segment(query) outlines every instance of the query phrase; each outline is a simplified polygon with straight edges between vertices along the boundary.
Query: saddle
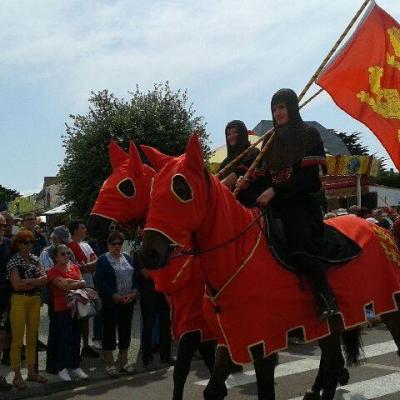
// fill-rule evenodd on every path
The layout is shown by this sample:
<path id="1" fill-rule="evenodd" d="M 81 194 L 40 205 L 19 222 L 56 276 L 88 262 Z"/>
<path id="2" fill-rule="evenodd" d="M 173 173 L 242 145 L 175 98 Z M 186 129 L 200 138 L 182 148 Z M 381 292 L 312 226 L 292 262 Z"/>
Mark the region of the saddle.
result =
<path id="1" fill-rule="evenodd" d="M 310 254 L 311 257 L 315 257 L 321 260 L 328 267 L 342 265 L 354 259 L 361 253 L 362 249 L 357 243 L 330 225 L 324 223 L 324 230 L 323 247 L 319 255 L 314 255 Z M 291 264 L 289 260 L 282 220 L 273 216 L 270 210 L 267 210 L 264 217 L 266 227 L 265 232 L 268 240 L 268 244 L 276 260 L 285 268 L 291 272 L 297 273 L 296 266 Z"/>

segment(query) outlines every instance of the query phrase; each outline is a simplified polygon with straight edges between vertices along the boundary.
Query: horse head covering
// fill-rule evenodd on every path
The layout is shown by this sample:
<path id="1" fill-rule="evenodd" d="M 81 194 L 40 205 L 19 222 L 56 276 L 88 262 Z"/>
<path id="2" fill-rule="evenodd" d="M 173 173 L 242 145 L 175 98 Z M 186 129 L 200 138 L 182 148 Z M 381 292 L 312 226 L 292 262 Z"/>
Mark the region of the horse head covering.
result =
<path id="1" fill-rule="evenodd" d="M 271 113 L 274 106 L 281 104 L 285 104 L 288 111 L 288 123 L 284 126 L 279 126 L 273 116 L 273 121 L 275 129 L 275 137 L 272 145 L 270 149 L 267 153 L 264 160 L 263 167 L 274 171 L 279 171 L 292 166 L 303 159 L 305 155 L 322 142 L 319 132 L 314 128 L 304 123 L 299 112 L 299 107 L 298 98 L 295 92 L 291 89 L 281 89 L 273 95 L 271 102 Z"/>
<path id="2" fill-rule="evenodd" d="M 109 147 L 109 155 L 112 168 L 112 173 L 104 182 L 91 213 L 97 215 L 111 219 L 117 222 L 128 222 L 144 214 L 148 207 L 150 187 L 152 178 L 155 174 L 154 170 L 142 162 L 135 144 L 131 141 L 128 153 L 121 149 L 115 141 L 111 141 Z"/>
<path id="3" fill-rule="evenodd" d="M 198 225 L 203 217 L 203 211 L 199 205 L 205 203 L 209 193 L 207 185 L 201 185 L 198 178 L 208 176 L 204 169 L 203 153 L 198 135 L 194 134 L 190 137 L 185 153 L 177 157 L 166 156 L 154 148 L 146 146 L 141 147 L 149 161 L 160 169 L 154 178 L 153 189 L 151 195 L 151 204 L 146 222 L 145 230 L 155 230 L 161 232 L 173 242 L 184 248 L 190 245 L 192 224 Z M 169 216 L 173 215 L 173 225 Z"/>

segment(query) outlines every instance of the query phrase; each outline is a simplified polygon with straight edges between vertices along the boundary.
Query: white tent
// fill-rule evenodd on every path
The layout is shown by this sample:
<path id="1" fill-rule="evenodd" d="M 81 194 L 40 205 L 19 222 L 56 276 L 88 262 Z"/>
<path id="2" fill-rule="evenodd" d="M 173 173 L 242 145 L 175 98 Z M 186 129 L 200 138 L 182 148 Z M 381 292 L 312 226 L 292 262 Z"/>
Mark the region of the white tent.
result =
<path id="1" fill-rule="evenodd" d="M 67 209 L 69 205 L 67 202 L 67 204 L 63 204 L 59 206 L 49 210 L 43 213 L 43 215 L 48 216 L 60 214 L 63 214 L 67 212 Z"/>

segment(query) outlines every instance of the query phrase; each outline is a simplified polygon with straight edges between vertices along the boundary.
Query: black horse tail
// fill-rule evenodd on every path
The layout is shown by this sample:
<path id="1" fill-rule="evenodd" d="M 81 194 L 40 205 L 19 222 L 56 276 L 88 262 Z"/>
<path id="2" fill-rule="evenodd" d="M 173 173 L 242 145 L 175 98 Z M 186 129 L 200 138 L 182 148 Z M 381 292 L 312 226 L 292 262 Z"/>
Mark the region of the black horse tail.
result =
<path id="1" fill-rule="evenodd" d="M 355 366 L 359 365 L 363 363 L 365 358 L 365 354 L 363 350 L 363 343 L 361 337 L 361 327 L 359 327 L 346 331 L 342 332 L 342 340 L 344 348 L 345 355 L 346 361 L 346 365 L 351 366 Z"/>

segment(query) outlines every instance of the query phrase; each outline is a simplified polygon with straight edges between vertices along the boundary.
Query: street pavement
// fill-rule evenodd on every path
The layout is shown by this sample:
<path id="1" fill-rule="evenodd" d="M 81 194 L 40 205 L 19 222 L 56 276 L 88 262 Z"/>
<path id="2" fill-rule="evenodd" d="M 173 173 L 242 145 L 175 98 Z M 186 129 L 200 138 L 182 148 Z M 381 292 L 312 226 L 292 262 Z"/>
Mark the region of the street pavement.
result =
<path id="1" fill-rule="evenodd" d="M 387 330 L 382 324 L 374 328 L 364 330 L 363 337 L 367 359 L 363 366 L 350 369 L 351 378 L 349 384 L 338 389 L 335 400 L 364 400 L 368 399 L 395 400 L 400 400 L 400 360 L 396 352 L 396 348 Z M 72 388 L 63 392 L 41 398 L 49 400 L 67 399 L 80 400 L 111 400 L 115 399 L 160 400 L 166 400 L 171 399 L 173 384 L 172 376 L 173 368 L 111 380 L 101 380 L 85 386 Z M 319 356 L 319 350 L 316 344 L 292 345 L 286 352 L 280 353 L 280 363 L 276 371 L 276 400 L 301 400 L 306 390 L 311 387 L 317 371 Z M 228 379 L 229 393 L 227 400 L 240 400 L 257 399 L 254 372 L 249 365 L 243 373 L 232 376 Z M 202 362 L 197 360 L 193 365 L 186 387 L 185 400 L 201 400 L 208 374 Z"/>

